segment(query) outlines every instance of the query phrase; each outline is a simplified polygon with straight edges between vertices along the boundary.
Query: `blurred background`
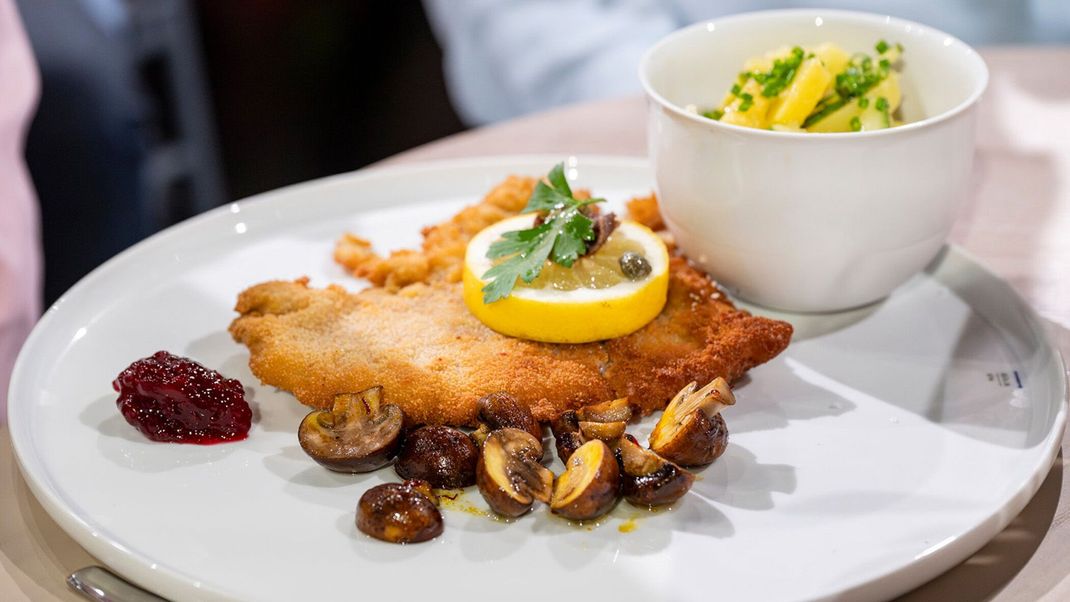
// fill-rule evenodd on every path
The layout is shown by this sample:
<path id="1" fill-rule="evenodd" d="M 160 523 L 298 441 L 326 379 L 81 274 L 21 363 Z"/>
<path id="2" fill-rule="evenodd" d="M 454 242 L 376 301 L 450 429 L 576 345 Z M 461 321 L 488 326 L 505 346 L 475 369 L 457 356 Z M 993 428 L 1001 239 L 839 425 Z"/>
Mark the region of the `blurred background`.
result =
<path id="1" fill-rule="evenodd" d="M 111 256 L 153 232 L 214 206 L 292 183 L 355 169 L 390 155 L 464 129 L 448 100 L 442 73 L 442 56 L 419 1 L 299 0 L 17 0 L 43 78 L 40 104 L 27 138 L 27 162 L 40 200 L 45 261 L 45 301 L 47 306 L 85 274 Z"/>
<path id="2" fill-rule="evenodd" d="M 403 150 L 482 124 L 581 100 L 639 92 L 635 69 L 642 51 L 676 27 L 721 14 L 816 4 L 803 0 L 570 0 L 566 2 L 491 0 L 16 0 L 41 72 L 41 101 L 27 139 L 27 161 L 41 205 L 46 305 L 104 260 L 155 231 L 215 206 L 284 185 L 357 169 Z M 1070 0 L 822 0 L 818 5 L 894 14 L 942 28 L 972 44 L 1070 43 Z"/>

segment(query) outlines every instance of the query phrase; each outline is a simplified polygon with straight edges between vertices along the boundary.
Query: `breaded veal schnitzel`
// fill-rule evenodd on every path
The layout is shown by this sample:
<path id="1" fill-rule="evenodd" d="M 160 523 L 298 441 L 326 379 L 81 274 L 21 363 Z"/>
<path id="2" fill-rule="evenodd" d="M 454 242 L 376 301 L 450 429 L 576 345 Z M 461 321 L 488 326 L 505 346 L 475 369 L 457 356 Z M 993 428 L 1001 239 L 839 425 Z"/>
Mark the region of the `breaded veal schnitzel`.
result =
<path id="1" fill-rule="evenodd" d="M 337 285 L 318 290 L 307 287 L 307 279 L 265 282 L 241 292 L 235 309 L 240 315 L 229 328 L 235 340 L 249 347 L 251 371 L 265 383 L 292 392 L 302 404 L 320 408 L 329 407 L 335 394 L 384 385 L 385 402 L 400 405 L 409 424 L 475 425 L 478 397 L 503 389 L 529 404 L 538 420 L 548 421 L 564 410 L 625 396 L 643 415 L 662 408 L 676 392 L 693 380 L 705 383 L 721 375 L 731 382 L 781 352 L 791 339 L 791 325 L 737 310 L 709 278 L 678 255 L 671 259 L 668 302 L 658 318 L 631 335 L 603 342 L 580 344 L 547 344 L 512 338 L 496 333 L 474 318 L 463 304 L 460 280 L 467 240 L 483 228 L 523 209 L 536 180 L 512 176 L 493 190 L 479 203 L 466 208 L 446 222 L 424 229 L 422 250 L 397 251 L 384 258 L 374 253 L 367 242 L 348 234 L 338 244 L 334 257 L 356 275 L 370 280 L 374 286 L 352 295 Z M 630 213 L 653 227 L 660 220 L 653 197 L 629 202 Z"/>

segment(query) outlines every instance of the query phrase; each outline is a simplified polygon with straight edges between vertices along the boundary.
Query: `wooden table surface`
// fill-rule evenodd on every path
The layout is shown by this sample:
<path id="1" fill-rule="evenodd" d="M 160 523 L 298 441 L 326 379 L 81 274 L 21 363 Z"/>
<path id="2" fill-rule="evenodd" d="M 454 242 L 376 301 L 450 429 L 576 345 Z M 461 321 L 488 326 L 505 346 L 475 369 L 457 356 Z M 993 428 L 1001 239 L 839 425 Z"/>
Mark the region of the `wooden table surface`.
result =
<path id="1" fill-rule="evenodd" d="M 975 181 L 972 198 L 959 214 L 951 239 L 1013 285 L 1046 320 L 1053 341 L 1066 357 L 1070 357 L 1070 48 L 1064 47 L 990 48 L 982 51 L 993 76 L 982 105 Z M 909 601 L 972 600 L 1025 601 L 1070 599 L 1070 500 L 1067 464 L 1062 457 L 1070 450 L 1064 437 L 1063 450 L 1032 502 L 990 543 L 954 569 L 901 598 Z M 637 97 L 568 107 L 456 135 L 401 154 L 384 162 L 394 164 L 473 156 L 535 153 L 645 156 L 645 102 Z M 13 458 L 7 428 L 0 429 L 0 600 L 79 600 L 63 585 L 66 574 L 96 562 L 49 518 L 27 489 Z"/>

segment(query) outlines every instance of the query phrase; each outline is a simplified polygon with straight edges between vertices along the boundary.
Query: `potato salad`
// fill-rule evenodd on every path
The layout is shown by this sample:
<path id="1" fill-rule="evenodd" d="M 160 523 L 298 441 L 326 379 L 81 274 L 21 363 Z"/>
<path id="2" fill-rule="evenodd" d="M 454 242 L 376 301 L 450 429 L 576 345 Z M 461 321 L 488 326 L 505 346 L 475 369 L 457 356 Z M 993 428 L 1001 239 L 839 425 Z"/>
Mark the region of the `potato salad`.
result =
<path id="1" fill-rule="evenodd" d="M 774 130 L 824 133 L 869 131 L 893 127 L 902 123 L 895 117 L 902 98 L 899 79 L 903 46 L 881 40 L 874 46 L 875 54 L 857 53 L 851 55 L 838 45 L 826 43 L 810 48 L 784 47 L 748 61 L 720 105 L 701 114 L 711 119 L 741 126 Z"/>

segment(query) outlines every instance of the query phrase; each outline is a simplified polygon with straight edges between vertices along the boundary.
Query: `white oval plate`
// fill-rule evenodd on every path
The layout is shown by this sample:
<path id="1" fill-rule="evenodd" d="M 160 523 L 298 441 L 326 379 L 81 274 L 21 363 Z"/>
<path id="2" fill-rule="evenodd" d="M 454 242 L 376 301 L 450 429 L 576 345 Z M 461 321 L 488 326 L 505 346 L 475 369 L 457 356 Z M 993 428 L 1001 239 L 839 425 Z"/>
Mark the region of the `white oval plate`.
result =
<path id="1" fill-rule="evenodd" d="M 1062 365 L 1033 313 L 1007 285 L 953 249 L 881 304 L 849 314 L 794 319 L 800 332 L 785 354 L 756 370 L 738 388 L 738 405 L 725 411 L 732 444 L 673 511 L 650 513 L 622 504 L 596 525 L 575 527 L 550 516 L 545 507 L 511 524 L 447 508 L 445 534 L 430 543 L 398 547 L 369 539 L 354 529 L 354 504 L 368 486 L 396 478 L 390 469 L 356 477 L 329 473 L 308 460 L 297 445 L 295 429 L 304 411 L 290 395 L 259 384 L 247 369 L 247 352 L 226 334 L 237 292 L 258 281 L 309 275 L 316 286 L 336 282 L 355 290 L 361 287 L 330 260 L 333 243 L 347 229 L 373 240 L 380 250 L 419 244 L 419 227 L 441 220 L 479 197 L 507 174 L 544 174 L 557 156 L 473 160 L 359 172 L 276 191 L 213 211 L 154 236 L 92 272 L 46 313 L 20 355 L 10 391 L 10 425 L 15 451 L 31 489 L 52 517 L 89 552 L 147 589 L 178 599 L 317 600 L 401 596 L 406 599 L 547 598 L 650 600 L 881 598 L 903 592 L 937 575 L 979 548 L 1024 507 L 1053 461 L 1067 416 Z M 128 363 L 160 349 L 191 357 L 245 383 L 259 416 L 247 441 L 205 447 L 148 442 L 119 416 L 110 382 Z M 638 159 L 569 158 L 569 178 L 616 202 L 650 190 L 651 170 Z M 473 488 L 463 503 L 485 508 Z M 635 429 L 642 439 L 653 424 L 649 418 Z"/>

